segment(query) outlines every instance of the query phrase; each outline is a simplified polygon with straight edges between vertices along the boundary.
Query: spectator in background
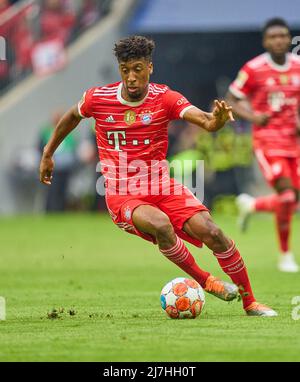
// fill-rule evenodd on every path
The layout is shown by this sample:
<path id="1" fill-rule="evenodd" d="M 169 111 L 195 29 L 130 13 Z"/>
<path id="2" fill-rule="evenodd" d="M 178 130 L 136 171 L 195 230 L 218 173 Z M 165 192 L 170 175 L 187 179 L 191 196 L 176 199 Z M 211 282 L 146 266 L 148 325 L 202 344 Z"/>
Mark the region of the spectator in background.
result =
<path id="1" fill-rule="evenodd" d="M 66 45 L 71 39 L 73 30 L 76 20 L 74 12 L 64 6 L 61 0 L 45 0 L 43 9 L 42 10 L 40 18 L 41 34 L 41 38 L 46 40 L 51 39 L 59 39 Z"/>
<path id="2" fill-rule="evenodd" d="M 170 170 L 171 176 L 175 178 L 179 182 L 181 182 L 187 187 L 194 192 L 194 187 L 196 184 L 196 180 L 200 183 L 202 179 L 195 179 L 196 177 L 203 174 L 197 173 L 199 162 L 196 162 L 201 159 L 199 152 L 197 149 L 197 143 L 199 136 L 201 133 L 198 128 L 194 125 L 186 122 L 179 127 L 179 136 L 173 146 L 173 152 L 176 152 L 173 156 L 168 158 L 170 161 Z"/>
<path id="3" fill-rule="evenodd" d="M 5 12 L 9 9 L 11 5 L 9 1 L 10 0 L 0 0 L 0 36 L 4 37 L 7 39 L 9 36 L 10 31 L 13 26 L 13 18 L 11 19 L 7 18 L 7 15 L 5 15 Z"/>
<path id="4" fill-rule="evenodd" d="M 95 136 L 95 127 L 93 127 L 87 137 L 83 140 L 82 140 L 78 150 L 78 155 L 81 163 L 87 166 L 91 166 L 93 177 L 93 191 L 90 205 L 89 209 L 93 211 L 101 210 L 106 211 L 106 204 L 104 195 L 100 193 L 105 190 L 100 188 L 105 186 L 102 181 L 101 166 L 99 163 L 98 152 L 97 144 Z"/>
<path id="5" fill-rule="evenodd" d="M 45 0 L 33 3 L 20 1 L 18 5 L 18 10 L 14 15 L 9 17 L 10 12 L 7 12 L 8 19 L 2 16 L 12 5 L 16 5 L 19 2 L 15 0 L 0 0 L 0 36 L 5 38 L 6 42 L 6 54 L 7 60 L 0 60 L 0 91 L 8 89 L 8 85 L 15 80 L 20 80 L 28 73 L 35 72 L 42 75 L 51 73 L 64 67 L 67 63 L 64 47 L 71 42 L 79 35 L 98 21 L 104 15 L 110 11 L 111 4 L 110 0 Z"/>
<path id="6" fill-rule="evenodd" d="M 31 54 L 34 43 L 34 38 L 26 13 L 18 17 L 18 22 L 12 34 L 12 44 L 14 48 L 15 57 L 14 70 L 16 75 L 30 72 L 32 68 L 31 58 Z"/>
<path id="7" fill-rule="evenodd" d="M 9 64 L 7 60 L 0 60 L 0 90 L 4 88 L 8 85 L 9 81 Z M 5 23 L 2 25 L 0 25 L 0 36 L 6 38 L 6 40 L 8 35 L 10 24 L 10 23 Z M 1 15 L 9 8 L 11 4 L 8 0 L 0 0 L 0 21 L 1 19 Z"/>
<path id="8" fill-rule="evenodd" d="M 0 0 L 0 15 L 8 9 L 11 5 L 10 1 L 8 0 Z"/>
<path id="9" fill-rule="evenodd" d="M 79 13 L 78 26 L 79 32 L 88 28 L 101 18 L 101 14 L 100 5 L 101 1 L 93 0 L 83 0 L 82 3 Z"/>
<path id="10" fill-rule="evenodd" d="M 8 84 L 11 78 L 31 69 L 31 51 L 34 41 L 32 32 L 28 21 L 28 17 L 32 9 L 31 4 L 24 5 L 21 12 L 11 15 L 9 11 L 10 17 L 4 17 L 4 21 L 1 17 L 10 7 L 16 3 L 8 0 L 0 0 L 0 35 L 6 38 L 6 61 L 0 61 L 0 89 L 5 88 Z"/>
<path id="11" fill-rule="evenodd" d="M 168 126 L 168 132 L 169 142 L 167 154 L 167 158 L 169 158 L 175 154 L 177 153 L 177 141 L 182 129 L 182 126 L 183 122 L 181 121 L 179 122 L 175 120 L 176 121 L 170 121 L 169 125 Z"/>
<path id="12" fill-rule="evenodd" d="M 52 183 L 52 187 L 47 190 L 46 203 L 45 208 L 46 212 L 52 212 L 65 211 L 67 204 L 67 196 L 68 186 L 76 160 L 76 155 L 77 143 L 74 134 L 70 134 L 59 146 L 55 154 L 56 172 L 56 176 Z M 64 114 L 61 110 L 57 110 L 53 114 L 51 123 L 42 128 L 39 139 L 39 150 L 42 155 L 43 148 L 48 141 L 54 129 L 58 122 Z"/>

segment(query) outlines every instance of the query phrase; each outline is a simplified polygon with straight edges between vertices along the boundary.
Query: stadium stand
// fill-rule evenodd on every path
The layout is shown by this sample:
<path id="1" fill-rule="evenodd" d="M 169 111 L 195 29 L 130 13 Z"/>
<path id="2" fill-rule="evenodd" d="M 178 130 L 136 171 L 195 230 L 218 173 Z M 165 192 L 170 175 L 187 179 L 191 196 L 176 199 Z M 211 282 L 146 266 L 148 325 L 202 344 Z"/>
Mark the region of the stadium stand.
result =
<path id="1" fill-rule="evenodd" d="M 57 47 L 62 49 L 67 46 L 85 31 L 97 22 L 110 11 L 111 2 L 104 0 L 100 1 L 90 0 L 24 0 L 16 2 L 12 2 L 8 0 L 0 0 L 0 35 L 6 39 L 7 53 L 7 61 L 0 61 L 0 93 L 15 85 L 15 83 L 30 73 L 31 73 L 35 66 L 33 60 L 36 59 L 36 52 L 38 46 L 39 50 L 39 60 L 50 60 L 54 57 L 46 52 L 50 42 Z M 41 50 L 42 44 L 45 49 Z"/>

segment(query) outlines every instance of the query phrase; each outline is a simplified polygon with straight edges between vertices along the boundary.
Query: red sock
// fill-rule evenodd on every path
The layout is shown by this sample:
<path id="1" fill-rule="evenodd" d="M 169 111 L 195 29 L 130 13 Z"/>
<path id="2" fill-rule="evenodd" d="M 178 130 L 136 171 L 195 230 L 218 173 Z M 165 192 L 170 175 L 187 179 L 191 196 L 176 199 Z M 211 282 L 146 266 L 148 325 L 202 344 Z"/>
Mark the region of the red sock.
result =
<path id="1" fill-rule="evenodd" d="M 271 194 L 271 195 L 259 197 L 255 199 L 255 210 L 258 211 L 274 212 L 277 203 L 278 195 L 276 194 Z"/>
<path id="2" fill-rule="evenodd" d="M 245 308 L 255 301 L 247 271 L 246 267 L 242 258 L 239 252 L 236 248 L 234 241 L 232 245 L 226 252 L 220 253 L 214 253 L 220 265 L 223 270 L 239 288 L 239 291 L 243 301 L 243 307 Z"/>
<path id="3" fill-rule="evenodd" d="M 182 240 L 177 236 L 177 241 L 175 245 L 169 249 L 160 250 L 162 254 L 192 277 L 203 287 L 205 286 L 205 283 L 210 273 L 206 272 L 200 268 L 196 263 L 194 258 L 189 251 Z"/>
<path id="4" fill-rule="evenodd" d="M 289 240 L 291 225 L 292 216 L 296 206 L 296 199 L 295 194 L 293 190 L 286 190 L 277 196 L 277 203 L 275 208 L 276 226 L 280 244 L 280 248 L 282 252 L 287 252 L 289 249 Z"/>

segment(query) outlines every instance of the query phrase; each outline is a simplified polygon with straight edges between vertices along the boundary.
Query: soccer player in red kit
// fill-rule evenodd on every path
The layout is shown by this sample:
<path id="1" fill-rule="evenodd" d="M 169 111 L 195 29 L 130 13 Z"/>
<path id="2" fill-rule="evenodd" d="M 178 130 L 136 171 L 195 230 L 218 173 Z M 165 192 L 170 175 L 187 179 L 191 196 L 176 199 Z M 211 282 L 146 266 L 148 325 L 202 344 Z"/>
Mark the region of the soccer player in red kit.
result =
<path id="1" fill-rule="evenodd" d="M 300 59 L 296 54 L 288 53 L 291 42 L 290 30 L 284 20 L 276 18 L 268 21 L 263 30 L 263 44 L 266 52 L 249 61 L 243 66 L 234 82 L 230 85 L 227 100 L 233 107 L 234 112 L 242 118 L 253 123 L 253 144 L 256 157 L 263 174 L 270 186 L 274 189 L 275 193 L 268 196 L 254 198 L 246 194 L 238 195 L 237 202 L 240 212 L 240 221 L 243 229 L 245 229 L 248 218 L 253 211 L 269 211 L 275 214 L 281 254 L 279 258 L 278 269 L 285 272 L 297 272 L 299 268 L 289 247 L 289 239 L 291 227 L 292 216 L 296 206 L 300 185 L 298 136 L 300 132 L 299 112 L 300 108 Z"/>
<path id="2" fill-rule="evenodd" d="M 101 164 L 101 171 L 105 178 L 107 207 L 114 223 L 129 233 L 137 235 L 156 244 L 163 255 L 200 283 L 204 290 L 226 301 L 234 300 L 240 292 L 246 314 L 258 316 L 276 316 L 276 311 L 256 301 L 253 294 L 245 265 L 233 240 L 227 237 L 213 221 L 206 207 L 186 188 L 172 179 L 162 164 L 165 160 L 168 142 L 168 134 L 167 125 L 170 120 L 181 118 L 209 131 L 216 131 L 223 127 L 227 120 L 232 119 L 231 109 L 224 101 L 220 102 L 216 100 L 213 112 L 207 113 L 190 104 L 184 96 L 177 92 L 171 90 L 166 86 L 148 82 L 153 70 L 152 59 L 153 41 L 141 36 L 133 36 L 121 40 L 115 44 L 114 51 L 118 61 L 122 81 L 104 86 L 94 87 L 86 91 L 81 101 L 67 112 L 58 124 L 44 151 L 40 166 L 40 181 L 46 184 L 51 184 L 54 163 L 52 157 L 55 150 L 69 132 L 73 130 L 83 118 L 93 117 L 96 122 L 96 136 Z M 212 250 L 224 272 L 230 276 L 234 284 L 220 280 L 198 266 L 182 239 L 201 247 L 203 243 Z"/>

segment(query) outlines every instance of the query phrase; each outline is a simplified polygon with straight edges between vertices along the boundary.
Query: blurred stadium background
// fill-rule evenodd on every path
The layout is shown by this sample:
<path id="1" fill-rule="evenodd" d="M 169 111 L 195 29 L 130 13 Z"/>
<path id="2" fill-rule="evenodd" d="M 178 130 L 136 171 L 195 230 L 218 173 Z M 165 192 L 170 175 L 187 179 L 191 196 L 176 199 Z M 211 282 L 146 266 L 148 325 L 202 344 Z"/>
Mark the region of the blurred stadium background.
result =
<path id="1" fill-rule="evenodd" d="M 97 210 L 105 209 L 103 198 L 96 195 L 95 183 L 100 174 L 96 172 L 97 158 L 91 121 L 84 121 L 79 128 L 60 148 L 56 155 L 56 185 L 49 190 L 38 183 L 38 166 L 42 147 L 47 140 L 55 122 L 66 109 L 77 102 L 86 89 L 97 84 L 101 85 L 119 80 L 116 62 L 112 52 L 113 44 L 119 37 L 130 34 L 141 34 L 153 37 L 156 42 L 153 81 L 166 84 L 184 94 L 195 104 L 206 111 L 215 97 L 223 97 L 229 84 L 243 63 L 263 51 L 261 44 L 261 27 L 268 18 L 279 15 L 287 20 L 291 27 L 293 36 L 300 35 L 300 3 L 296 0 L 290 0 L 284 3 L 278 0 L 252 1 L 246 4 L 235 0 L 206 2 L 201 0 L 121 0 L 0 0 L 0 35 L 5 54 L 0 57 L 0 214 L 39 213 L 44 211 Z M 252 156 L 249 123 L 240 120 L 215 135 L 209 135 L 179 121 L 174 122 L 170 132 L 169 159 L 201 159 L 205 161 L 205 203 L 212 208 L 231 208 L 232 196 L 244 191 L 256 194 L 264 191 L 265 184 Z"/>

